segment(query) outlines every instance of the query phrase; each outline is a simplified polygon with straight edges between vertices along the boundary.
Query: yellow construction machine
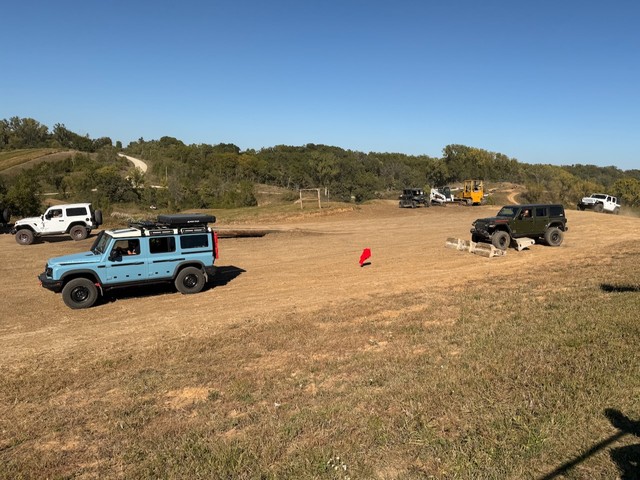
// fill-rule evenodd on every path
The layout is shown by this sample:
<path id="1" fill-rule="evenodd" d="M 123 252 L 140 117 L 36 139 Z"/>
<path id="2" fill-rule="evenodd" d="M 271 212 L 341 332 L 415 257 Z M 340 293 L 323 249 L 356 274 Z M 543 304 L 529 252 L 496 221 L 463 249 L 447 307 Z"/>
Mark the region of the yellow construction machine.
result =
<path id="1" fill-rule="evenodd" d="M 474 180 L 464 180 L 463 189 L 457 192 L 454 197 L 454 201 L 466 203 L 468 205 L 479 205 L 485 203 L 484 194 L 484 186 L 482 180 L 472 179 Z"/>

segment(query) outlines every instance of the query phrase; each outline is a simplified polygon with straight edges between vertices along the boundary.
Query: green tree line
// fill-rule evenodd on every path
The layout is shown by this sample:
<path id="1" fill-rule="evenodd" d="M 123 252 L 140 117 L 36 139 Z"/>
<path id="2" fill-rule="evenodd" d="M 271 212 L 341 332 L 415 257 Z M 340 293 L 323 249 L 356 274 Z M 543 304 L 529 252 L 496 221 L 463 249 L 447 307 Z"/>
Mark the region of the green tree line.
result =
<path id="1" fill-rule="evenodd" d="M 62 123 L 55 124 L 51 133 L 48 127 L 31 118 L 10 117 L 12 118 L 0 120 L 0 150 L 12 150 L 30 148 L 60 148 L 76 150 L 86 152 L 95 152 L 106 146 L 113 146 L 112 141 L 108 136 L 95 139 L 91 139 L 88 134 L 83 136 L 69 130 Z"/>
<path id="2" fill-rule="evenodd" d="M 82 151 L 60 162 L 40 164 L 0 183 L 0 200 L 23 214 L 28 205 L 26 189 L 30 189 L 33 197 L 44 188 L 53 188 L 66 199 L 93 202 L 102 208 L 121 203 L 151 205 L 176 210 L 191 208 L 219 208 L 255 205 L 254 185 L 269 184 L 293 190 L 304 188 L 324 188 L 336 200 L 360 202 L 375 198 L 391 197 L 401 188 L 451 185 L 468 178 L 478 178 L 490 182 L 511 182 L 526 185 L 525 199 L 532 202 L 560 202 L 566 205 L 575 204 L 582 196 L 595 192 L 606 192 L 620 197 L 626 206 L 640 206 L 640 171 L 588 165 L 560 166 L 522 163 L 503 154 L 463 145 L 446 145 L 440 158 L 394 153 L 360 152 L 333 146 L 309 144 L 302 146 L 279 145 L 258 150 L 242 150 L 234 144 L 186 144 L 178 139 L 166 136 L 156 140 L 145 141 L 142 137 L 121 150 L 121 144 L 106 137 L 95 139 L 73 133 L 58 123 L 52 131 L 35 120 L 14 117 L 0 122 L 0 150 L 41 147 L 57 147 Z M 116 154 L 121 151 L 147 161 L 150 169 L 143 175 Z"/>

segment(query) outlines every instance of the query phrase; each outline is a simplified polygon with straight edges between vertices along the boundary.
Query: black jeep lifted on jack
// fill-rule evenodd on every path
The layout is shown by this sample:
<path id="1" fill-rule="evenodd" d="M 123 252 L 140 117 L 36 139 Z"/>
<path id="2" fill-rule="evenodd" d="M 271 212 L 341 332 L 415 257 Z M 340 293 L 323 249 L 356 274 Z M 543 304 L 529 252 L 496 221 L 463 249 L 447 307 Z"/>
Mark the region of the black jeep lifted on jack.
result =
<path id="1" fill-rule="evenodd" d="M 564 233 L 568 230 L 564 207 L 559 204 L 527 204 L 523 205 L 509 205 L 502 207 L 495 217 L 478 219 L 473 222 L 471 230 L 471 240 L 475 242 L 489 242 L 501 250 L 506 250 L 514 239 L 529 237 L 535 240 L 543 239 L 546 244 L 552 246 L 560 246 L 563 241 Z"/>

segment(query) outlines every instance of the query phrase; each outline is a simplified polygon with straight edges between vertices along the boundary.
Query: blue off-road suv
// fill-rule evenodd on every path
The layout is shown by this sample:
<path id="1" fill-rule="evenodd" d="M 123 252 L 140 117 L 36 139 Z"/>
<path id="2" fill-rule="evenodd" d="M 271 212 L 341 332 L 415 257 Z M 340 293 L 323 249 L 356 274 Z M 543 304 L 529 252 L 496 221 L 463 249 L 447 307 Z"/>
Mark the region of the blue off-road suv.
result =
<path id="1" fill-rule="evenodd" d="M 215 216 L 200 214 L 176 214 L 172 215 L 159 215 L 156 222 L 143 222 L 132 224 L 127 228 L 101 231 L 89 251 L 49 259 L 43 273 L 38 276 L 43 287 L 61 294 L 67 307 L 75 309 L 92 307 L 103 293 L 112 289 L 172 281 L 178 291 L 184 294 L 198 293 L 203 289 L 207 281 L 215 272 L 214 263 L 218 255 L 217 234 L 208 225 L 215 222 Z"/>

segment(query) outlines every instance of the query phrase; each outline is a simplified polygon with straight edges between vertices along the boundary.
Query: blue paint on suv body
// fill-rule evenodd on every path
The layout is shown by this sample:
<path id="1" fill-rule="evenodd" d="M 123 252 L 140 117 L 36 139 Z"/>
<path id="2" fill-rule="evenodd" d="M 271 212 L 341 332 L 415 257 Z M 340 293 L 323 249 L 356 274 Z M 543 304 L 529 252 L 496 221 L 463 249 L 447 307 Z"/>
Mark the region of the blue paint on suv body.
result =
<path id="1" fill-rule="evenodd" d="M 195 214 L 166 216 L 162 217 L 163 222 L 136 224 L 129 228 L 104 231 L 99 234 L 90 251 L 58 257 L 50 258 L 43 273 L 38 276 L 42 286 L 57 293 L 62 291 L 65 302 L 72 308 L 84 308 L 91 305 L 79 306 L 76 300 L 85 298 L 77 288 L 86 288 L 90 292 L 93 284 L 101 294 L 111 289 L 162 282 L 176 282 L 176 286 L 182 293 L 197 293 L 215 272 L 214 264 L 217 256 L 217 235 L 206 225 L 215 221 L 215 217 Z M 76 288 L 75 295 L 64 291 L 71 281 L 82 277 L 90 282 L 74 282 L 70 288 Z M 189 267 L 188 275 L 182 272 Z"/>

